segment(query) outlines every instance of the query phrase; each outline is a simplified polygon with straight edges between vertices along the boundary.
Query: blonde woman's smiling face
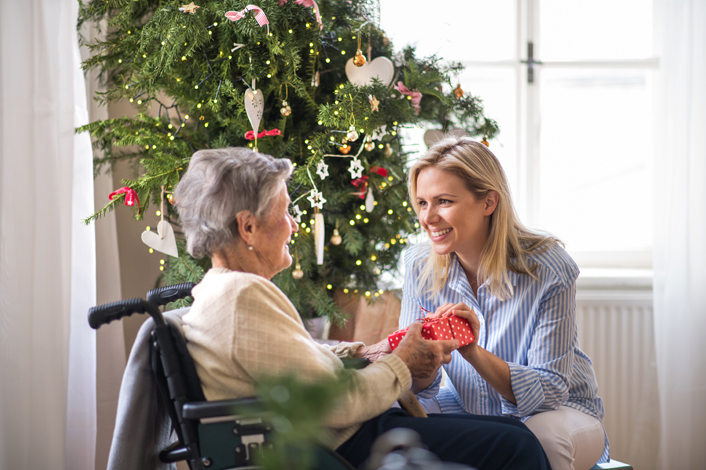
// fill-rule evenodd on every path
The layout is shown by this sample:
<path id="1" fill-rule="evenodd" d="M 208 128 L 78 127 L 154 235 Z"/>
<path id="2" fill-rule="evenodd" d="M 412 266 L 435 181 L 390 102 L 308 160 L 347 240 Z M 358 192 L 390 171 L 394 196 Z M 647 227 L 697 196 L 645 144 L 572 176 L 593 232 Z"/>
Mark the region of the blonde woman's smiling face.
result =
<path id="1" fill-rule="evenodd" d="M 441 256 L 454 252 L 462 258 L 474 258 L 480 254 L 488 238 L 490 223 L 490 216 L 495 208 L 495 204 L 488 205 L 488 198 L 478 201 L 461 178 L 454 174 L 435 167 L 427 167 L 420 172 L 416 182 L 420 224 L 430 237 L 434 251 Z"/>

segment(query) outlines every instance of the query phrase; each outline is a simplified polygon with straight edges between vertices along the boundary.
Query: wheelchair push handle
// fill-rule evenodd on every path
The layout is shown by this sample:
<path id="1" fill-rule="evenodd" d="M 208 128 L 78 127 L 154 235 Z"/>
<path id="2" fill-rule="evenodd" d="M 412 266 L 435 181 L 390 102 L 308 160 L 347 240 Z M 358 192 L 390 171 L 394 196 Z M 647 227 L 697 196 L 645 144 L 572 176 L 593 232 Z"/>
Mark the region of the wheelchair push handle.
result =
<path id="1" fill-rule="evenodd" d="M 186 297 L 191 295 L 192 288 L 197 284 L 190 282 L 162 287 L 150 290 L 147 294 L 147 301 L 158 306 L 164 305 Z"/>
<path id="2" fill-rule="evenodd" d="M 130 315 L 134 313 L 148 313 L 152 314 L 149 304 L 140 298 L 132 298 L 93 307 L 89 309 L 88 318 L 89 324 L 93 329 L 97 329 L 103 325 Z"/>

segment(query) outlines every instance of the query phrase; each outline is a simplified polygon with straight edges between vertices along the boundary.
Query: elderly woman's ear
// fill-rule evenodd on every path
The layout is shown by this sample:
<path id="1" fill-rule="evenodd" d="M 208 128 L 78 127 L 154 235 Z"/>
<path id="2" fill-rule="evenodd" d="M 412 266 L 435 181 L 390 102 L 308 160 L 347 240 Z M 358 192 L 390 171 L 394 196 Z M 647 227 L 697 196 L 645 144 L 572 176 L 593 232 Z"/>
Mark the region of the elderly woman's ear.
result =
<path id="1" fill-rule="evenodd" d="M 238 235 L 247 246 L 252 246 L 254 241 L 254 232 L 256 220 L 253 214 L 247 210 L 241 210 L 236 217 Z"/>

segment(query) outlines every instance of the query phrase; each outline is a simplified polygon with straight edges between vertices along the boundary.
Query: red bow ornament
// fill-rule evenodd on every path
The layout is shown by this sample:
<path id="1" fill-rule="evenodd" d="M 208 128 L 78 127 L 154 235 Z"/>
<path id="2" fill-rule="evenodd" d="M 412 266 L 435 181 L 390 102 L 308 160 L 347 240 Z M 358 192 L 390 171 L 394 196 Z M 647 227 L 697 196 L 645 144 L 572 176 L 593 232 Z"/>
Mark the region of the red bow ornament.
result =
<path id="1" fill-rule="evenodd" d="M 411 97 L 411 102 L 416 111 L 416 114 L 419 114 L 420 110 L 420 102 L 422 97 L 422 93 L 417 90 L 410 90 L 404 85 L 402 81 L 399 81 L 397 85 L 394 88 L 404 95 Z"/>
<path id="2" fill-rule="evenodd" d="M 470 323 L 465 319 L 449 313 L 437 317 L 420 319 L 423 325 L 421 335 L 424 339 L 431 340 L 442 340 L 457 339 L 460 347 L 470 344 L 475 340 Z M 407 332 L 408 328 L 391 333 L 388 337 L 388 342 L 392 350 L 396 348 Z"/>
<path id="3" fill-rule="evenodd" d="M 359 198 L 364 199 L 367 191 L 369 176 L 362 176 L 359 178 L 357 178 L 351 181 L 351 184 L 358 188 L 360 188 L 360 192 L 354 193 L 352 194 L 358 194 Z M 370 172 L 377 174 L 383 177 L 387 177 L 389 171 L 383 167 L 371 166 Z"/>
<path id="4" fill-rule="evenodd" d="M 358 188 L 360 188 L 360 192 L 358 193 L 352 193 L 354 194 L 358 194 L 359 198 L 364 199 L 367 189 L 367 185 L 368 185 L 367 181 L 369 177 L 367 176 L 362 176 L 359 178 L 357 178 L 351 181 L 351 184 Z"/>
<path id="5" fill-rule="evenodd" d="M 269 131 L 265 130 L 264 130 L 258 134 L 257 135 L 258 140 L 259 139 L 266 136 L 277 136 L 281 135 L 281 131 L 278 129 L 273 129 Z M 248 140 L 253 140 L 255 139 L 255 135 L 253 131 L 252 130 L 247 132 L 246 131 L 245 138 Z"/>
<path id="6" fill-rule="evenodd" d="M 140 211 L 139 206 L 139 199 L 136 191 L 129 187 L 123 187 L 109 194 L 109 200 L 113 200 L 117 195 L 125 193 L 124 204 L 127 206 L 135 206 L 137 203 L 138 215 Z"/>

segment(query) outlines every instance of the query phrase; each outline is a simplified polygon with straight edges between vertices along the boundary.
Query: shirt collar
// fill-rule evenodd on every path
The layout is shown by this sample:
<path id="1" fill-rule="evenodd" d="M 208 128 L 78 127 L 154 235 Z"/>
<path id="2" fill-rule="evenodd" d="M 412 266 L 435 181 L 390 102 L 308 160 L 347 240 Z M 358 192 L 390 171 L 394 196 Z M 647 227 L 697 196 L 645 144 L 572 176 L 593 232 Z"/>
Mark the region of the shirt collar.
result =
<path id="1" fill-rule="evenodd" d="M 449 287 L 457 292 L 465 294 L 466 290 L 471 291 L 470 285 L 466 276 L 455 253 L 452 253 L 450 256 L 448 281 L 449 283 Z M 516 287 L 518 283 L 520 274 L 516 273 L 508 268 L 505 272 L 512 286 Z M 478 289 L 488 284 L 487 279 Z"/>

